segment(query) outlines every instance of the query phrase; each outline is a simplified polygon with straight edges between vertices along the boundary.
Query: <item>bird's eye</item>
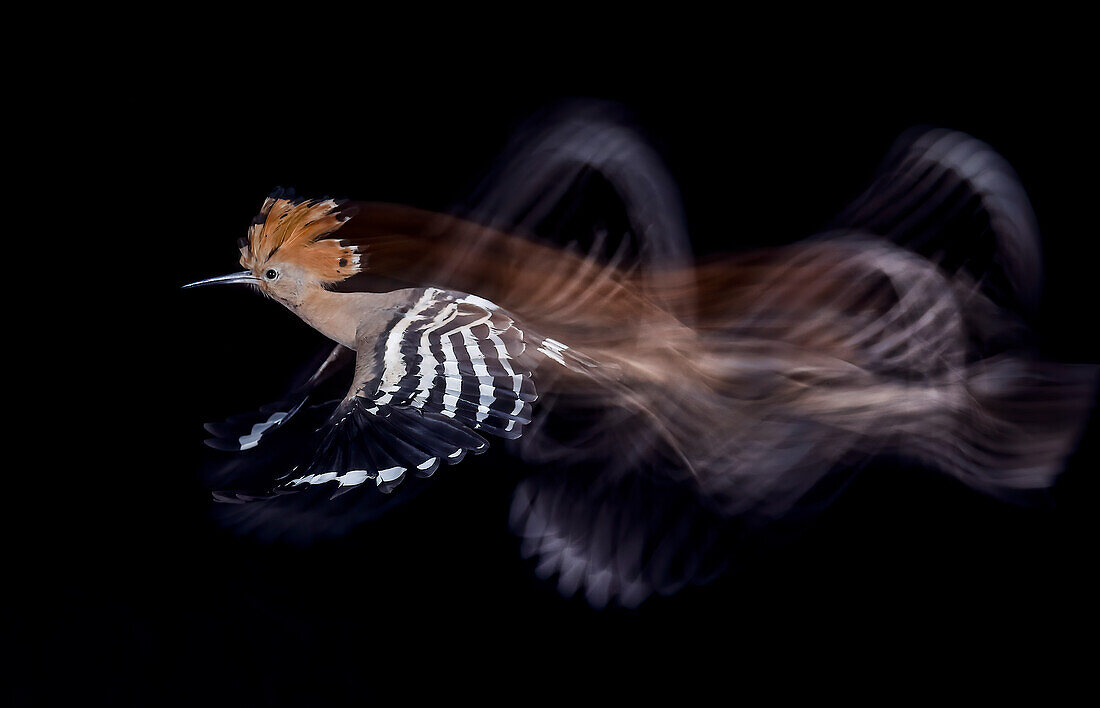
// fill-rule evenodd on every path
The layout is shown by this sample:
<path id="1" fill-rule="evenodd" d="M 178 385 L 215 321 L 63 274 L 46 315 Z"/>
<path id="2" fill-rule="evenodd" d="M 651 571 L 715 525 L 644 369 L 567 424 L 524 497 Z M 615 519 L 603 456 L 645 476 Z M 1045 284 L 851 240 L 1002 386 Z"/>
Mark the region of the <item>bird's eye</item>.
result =
<path id="1" fill-rule="evenodd" d="M 274 280 L 278 277 L 279 273 L 274 269 L 268 269 L 265 273 L 265 278 L 268 280 Z"/>

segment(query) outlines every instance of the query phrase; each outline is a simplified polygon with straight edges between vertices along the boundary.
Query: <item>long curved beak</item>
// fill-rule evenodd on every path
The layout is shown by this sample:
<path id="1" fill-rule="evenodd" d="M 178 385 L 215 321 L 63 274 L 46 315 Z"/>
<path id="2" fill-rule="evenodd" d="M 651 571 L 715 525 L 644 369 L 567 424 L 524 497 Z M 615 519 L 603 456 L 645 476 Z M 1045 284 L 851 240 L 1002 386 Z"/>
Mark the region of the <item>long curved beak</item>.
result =
<path id="1" fill-rule="evenodd" d="M 214 277 L 198 281 L 182 286 L 183 289 L 207 285 L 226 284 L 233 284 L 237 283 L 244 284 L 258 283 L 262 281 L 247 270 L 236 273 Z"/>

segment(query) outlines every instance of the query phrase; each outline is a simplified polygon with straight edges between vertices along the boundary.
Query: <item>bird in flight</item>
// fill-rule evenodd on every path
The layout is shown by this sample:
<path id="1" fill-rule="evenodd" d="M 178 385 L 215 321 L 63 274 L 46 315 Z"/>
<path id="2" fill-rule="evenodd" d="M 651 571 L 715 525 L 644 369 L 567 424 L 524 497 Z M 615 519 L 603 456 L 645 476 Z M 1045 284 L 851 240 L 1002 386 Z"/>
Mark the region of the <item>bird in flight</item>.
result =
<path id="1" fill-rule="evenodd" d="M 286 307 L 334 345 L 281 401 L 209 426 L 209 445 L 226 454 L 211 476 L 215 499 L 232 504 L 231 524 L 268 537 L 342 534 L 400 494 L 502 438 L 537 472 L 519 481 L 510 519 L 541 576 L 555 576 L 564 595 L 582 590 L 592 605 L 635 605 L 654 592 L 667 593 L 713 576 L 722 563 L 720 533 L 732 519 L 775 519 L 823 487 L 833 472 L 885 451 L 923 461 L 986 493 L 1005 495 L 1049 487 L 1072 450 L 1093 399 L 1096 368 L 1042 362 L 1028 346 L 1028 325 L 1040 291 L 1039 239 L 1030 205 L 1012 169 L 989 146 L 961 133 L 930 128 L 903 135 L 864 194 L 838 215 L 830 231 L 793 245 L 699 261 L 692 254 L 674 184 L 652 148 L 630 127 L 600 111 L 573 109 L 520 134 L 463 217 L 385 204 L 303 198 L 279 189 L 267 198 L 239 246 L 242 271 L 186 285 L 247 284 Z M 618 227 L 576 223 L 586 183 L 609 184 L 621 218 Z M 348 366 L 353 372 L 347 389 L 331 400 L 320 394 Z"/>

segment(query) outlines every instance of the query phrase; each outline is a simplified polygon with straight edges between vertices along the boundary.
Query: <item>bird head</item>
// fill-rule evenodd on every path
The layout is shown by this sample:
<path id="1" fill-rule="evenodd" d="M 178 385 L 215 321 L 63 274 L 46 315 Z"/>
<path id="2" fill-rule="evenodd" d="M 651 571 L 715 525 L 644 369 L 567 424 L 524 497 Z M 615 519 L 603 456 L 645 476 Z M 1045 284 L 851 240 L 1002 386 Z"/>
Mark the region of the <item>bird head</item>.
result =
<path id="1" fill-rule="evenodd" d="M 363 265 L 360 245 L 337 238 L 336 233 L 352 215 L 351 210 L 342 208 L 343 202 L 330 199 L 308 200 L 295 197 L 293 191 L 277 189 L 266 200 L 249 228 L 248 237 L 238 240 L 244 271 L 190 283 L 185 288 L 217 284 L 252 284 L 272 298 L 292 308 L 298 306 L 312 289 L 327 289 L 361 271 Z"/>

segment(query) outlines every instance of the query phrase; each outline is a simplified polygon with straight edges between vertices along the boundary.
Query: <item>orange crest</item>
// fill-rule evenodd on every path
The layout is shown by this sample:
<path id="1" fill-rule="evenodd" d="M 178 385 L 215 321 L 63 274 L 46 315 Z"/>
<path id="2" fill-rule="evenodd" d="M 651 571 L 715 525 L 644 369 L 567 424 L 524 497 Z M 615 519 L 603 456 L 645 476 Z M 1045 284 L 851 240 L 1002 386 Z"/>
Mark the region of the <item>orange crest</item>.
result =
<path id="1" fill-rule="evenodd" d="M 342 203 L 333 199 L 309 200 L 295 198 L 292 190 L 277 189 L 266 200 L 249 229 L 247 243 L 242 238 L 240 263 L 245 268 L 253 271 L 263 267 L 277 254 L 277 261 L 300 265 L 325 283 L 337 283 L 361 271 L 361 254 L 358 246 L 331 236 L 352 216 L 339 211 Z"/>

